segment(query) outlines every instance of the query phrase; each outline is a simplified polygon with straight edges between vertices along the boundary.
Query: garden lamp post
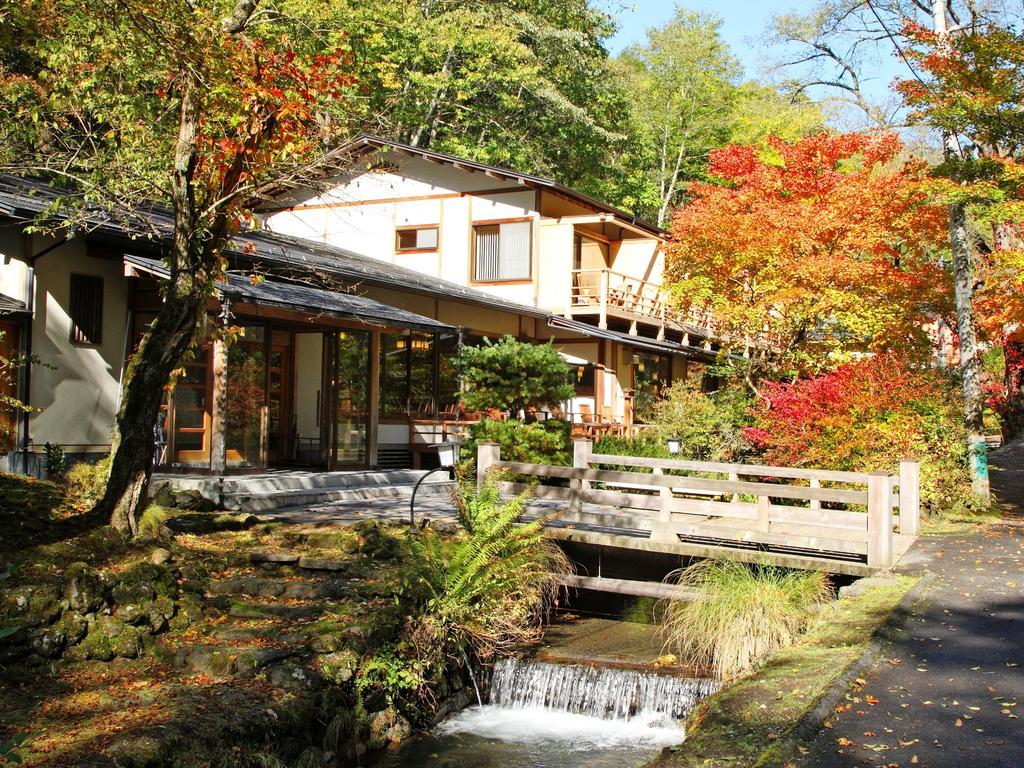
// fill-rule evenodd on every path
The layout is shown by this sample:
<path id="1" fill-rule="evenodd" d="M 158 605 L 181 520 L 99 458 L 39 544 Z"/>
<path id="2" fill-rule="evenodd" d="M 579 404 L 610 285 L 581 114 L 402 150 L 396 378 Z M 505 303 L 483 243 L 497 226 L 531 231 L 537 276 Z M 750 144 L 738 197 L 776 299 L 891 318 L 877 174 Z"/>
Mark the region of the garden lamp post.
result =
<path id="1" fill-rule="evenodd" d="M 454 467 L 458 460 L 460 445 L 458 441 L 441 442 L 435 446 L 438 452 L 440 466 L 425 473 L 417 482 L 413 490 L 410 503 L 409 523 L 411 528 L 415 527 L 414 509 L 417 492 L 421 484 L 431 475 L 440 471 L 448 471 L 450 477 L 454 479 Z"/>
<path id="2" fill-rule="evenodd" d="M 677 455 L 680 453 L 682 440 L 678 437 L 670 437 L 667 441 L 668 450 L 671 455 Z"/>

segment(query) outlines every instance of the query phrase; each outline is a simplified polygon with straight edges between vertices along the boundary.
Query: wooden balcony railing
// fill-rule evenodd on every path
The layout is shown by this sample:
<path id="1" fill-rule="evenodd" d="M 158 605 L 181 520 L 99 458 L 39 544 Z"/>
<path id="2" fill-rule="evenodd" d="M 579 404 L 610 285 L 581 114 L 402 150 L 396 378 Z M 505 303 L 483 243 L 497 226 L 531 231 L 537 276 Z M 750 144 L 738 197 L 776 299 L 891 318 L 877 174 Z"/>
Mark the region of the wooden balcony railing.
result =
<path id="1" fill-rule="evenodd" d="M 607 328 L 608 316 L 629 319 L 632 323 L 647 322 L 663 328 L 668 320 L 680 325 L 693 325 L 703 328 L 709 328 L 711 319 L 706 312 L 679 312 L 671 307 L 666 293 L 660 284 L 607 269 L 573 270 L 570 309 L 571 314 L 599 314 L 599 327 Z"/>

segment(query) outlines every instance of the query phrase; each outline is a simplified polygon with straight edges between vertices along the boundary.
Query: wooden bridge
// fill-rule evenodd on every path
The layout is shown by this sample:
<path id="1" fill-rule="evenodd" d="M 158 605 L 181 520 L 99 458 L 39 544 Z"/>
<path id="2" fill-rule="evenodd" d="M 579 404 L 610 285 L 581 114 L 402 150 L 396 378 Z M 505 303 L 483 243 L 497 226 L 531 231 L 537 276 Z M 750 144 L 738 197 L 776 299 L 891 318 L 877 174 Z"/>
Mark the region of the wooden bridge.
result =
<path id="1" fill-rule="evenodd" d="M 567 541 L 701 558 L 716 557 L 861 576 L 890 568 L 909 547 L 919 532 L 920 469 L 917 461 L 901 461 L 896 474 L 851 472 L 594 454 L 589 439 L 574 442 L 574 467 L 502 461 L 497 443 L 479 443 L 477 461 L 478 482 L 490 471 L 503 469 L 512 480 L 502 482 L 503 492 L 517 492 L 530 488 L 539 502 L 558 502 L 559 514 L 548 523 L 551 534 Z"/>

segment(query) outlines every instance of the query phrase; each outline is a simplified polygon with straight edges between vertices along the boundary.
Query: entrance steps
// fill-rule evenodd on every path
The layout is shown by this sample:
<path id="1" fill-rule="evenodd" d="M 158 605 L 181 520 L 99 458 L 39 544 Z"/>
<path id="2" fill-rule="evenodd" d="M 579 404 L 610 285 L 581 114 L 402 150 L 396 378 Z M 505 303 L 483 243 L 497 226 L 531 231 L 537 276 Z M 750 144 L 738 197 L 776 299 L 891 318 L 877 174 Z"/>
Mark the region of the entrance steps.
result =
<path id="1" fill-rule="evenodd" d="M 227 476 L 166 475 L 154 476 L 153 493 L 165 485 L 184 490 L 199 490 L 205 497 L 220 503 L 228 510 L 255 514 L 288 508 L 303 507 L 332 502 L 383 499 L 409 498 L 417 482 L 427 474 L 427 470 L 410 470 L 406 469 L 326 472 L 294 471 L 279 471 L 262 474 Z M 442 472 L 437 472 L 425 480 L 418 491 L 419 496 L 443 495 L 449 493 L 455 484 Z"/>

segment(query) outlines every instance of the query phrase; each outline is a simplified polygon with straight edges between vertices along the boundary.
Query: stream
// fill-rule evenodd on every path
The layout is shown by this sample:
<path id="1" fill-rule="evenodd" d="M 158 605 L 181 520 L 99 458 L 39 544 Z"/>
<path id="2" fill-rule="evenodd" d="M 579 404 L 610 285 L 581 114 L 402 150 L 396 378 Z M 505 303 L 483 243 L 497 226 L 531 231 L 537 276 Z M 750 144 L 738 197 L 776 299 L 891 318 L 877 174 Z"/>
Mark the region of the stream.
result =
<path id="1" fill-rule="evenodd" d="M 663 747 L 679 743 L 686 737 L 679 722 L 700 699 L 717 689 L 716 681 L 681 677 L 644 670 L 622 669 L 579 664 L 552 663 L 530 659 L 507 659 L 495 665 L 488 704 L 471 706 L 442 722 L 429 735 L 384 758 L 379 768 L 443 767 L 448 768 L 625 768 L 647 762 Z"/>

